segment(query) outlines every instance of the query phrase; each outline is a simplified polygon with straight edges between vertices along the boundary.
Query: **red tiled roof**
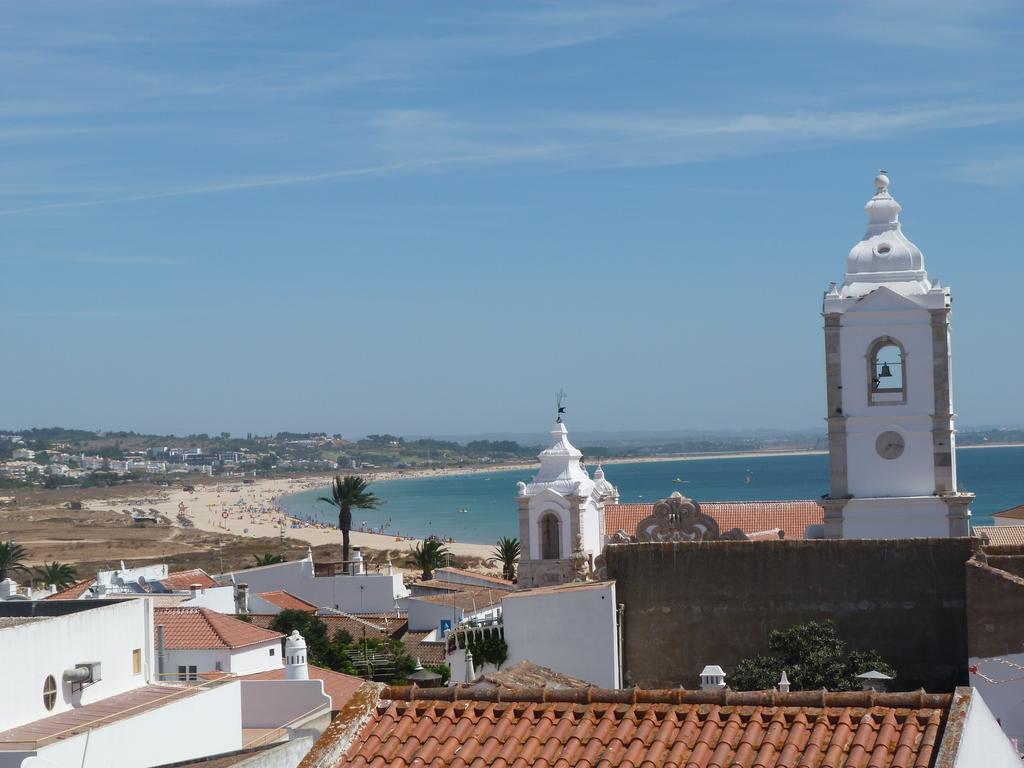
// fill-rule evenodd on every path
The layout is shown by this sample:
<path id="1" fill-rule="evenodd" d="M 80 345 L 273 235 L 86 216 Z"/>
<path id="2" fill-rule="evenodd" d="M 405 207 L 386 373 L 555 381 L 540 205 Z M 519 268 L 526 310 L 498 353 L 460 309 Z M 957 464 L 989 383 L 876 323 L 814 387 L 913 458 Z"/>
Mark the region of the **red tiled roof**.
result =
<path id="1" fill-rule="evenodd" d="M 433 570 L 434 580 L 445 581 L 450 584 L 460 584 L 463 582 L 453 581 L 448 581 L 443 577 L 446 575 L 459 575 L 471 578 L 480 581 L 509 589 L 514 589 L 514 582 L 491 575 L 454 567 L 444 567 Z"/>
<path id="2" fill-rule="evenodd" d="M 197 568 L 179 572 L 171 573 L 165 578 L 159 581 L 164 588 L 173 591 L 182 591 L 187 590 L 194 584 L 205 589 L 219 586 L 219 584 L 208 574 L 202 569 Z"/>
<path id="3" fill-rule="evenodd" d="M 1022 504 L 1017 506 L 994 513 L 992 517 L 1001 518 L 1020 519 L 1024 519 L 1024 504 Z"/>
<path id="4" fill-rule="evenodd" d="M 327 627 L 327 635 L 333 638 L 338 631 L 343 629 L 355 638 L 362 636 L 363 629 L 366 629 L 368 637 L 372 637 L 374 633 L 393 637 L 397 637 L 405 631 L 408 622 L 406 617 L 388 616 L 380 614 L 360 614 L 347 616 L 317 616 Z M 253 624 L 260 627 L 269 628 L 276 616 L 272 614 L 249 614 Z"/>
<path id="5" fill-rule="evenodd" d="M 259 593 L 258 596 L 264 600 L 284 610 L 296 610 L 313 613 L 317 610 L 316 606 L 301 599 L 284 590 L 277 590 L 268 592 Z"/>
<path id="6" fill-rule="evenodd" d="M 442 765 L 457 768 L 481 765 L 524 766 L 691 766 L 695 768 L 736 765 L 775 768 L 802 766 L 884 766 L 888 768 L 931 766 L 939 748 L 945 714 L 951 705 L 951 695 L 800 692 L 781 694 L 773 692 L 756 693 L 582 689 L 552 691 L 390 688 L 337 765 L 355 768 Z"/>
<path id="7" fill-rule="evenodd" d="M 165 647 L 169 650 L 238 648 L 283 638 L 281 634 L 205 608 L 154 608 L 154 626 L 164 624 Z"/>
<path id="8" fill-rule="evenodd" d="M 823 510 L 815 501 L 752 501 L 748 502 L 699 502 L 701 511 L 714 518 L 723 532 L 737 528 L 749 535 L 757 534 L 777 529 L 783 531 L 785 539 L 803 539 L 806 526 L 823 523 Z M 610 504 L 605 506 L 605 534 L 611 535 L 622 529 L 632 536 L 639 522 L 652 513 L 654 504 Z"/>
<path id="9" fill-rule="evenodd" d="M 982 539 L 985 544 L 995 546 L 1017 546 L 1024 545 L 1024 525 L 997 525 L 993 526 L 974 526 L 973 530 L 975 535 Z"/>
<path id="10" fill-rule="evenodd" d="M 446 655 L 446 642 L 425 642 L 425 637 L 431 634 L 433 630 L 427 631 L 408 631 L 401 637 L 401 641 L 410 655 L 424 664 L 433 665 L 444 663 Z"/>
<path id="11" fill-rule="evenodd" d="M 309 664 L 307 665 L 309 678 L 323 681 L 324 692 L 331 697 L 332 701 L 331 709 L 335 711 L 342 709 L 363 683 L 362 679 Z M 240 676 L 242 680 L 285 680 L 285 669 L 282 667 L 277 669 Z"/>
<path id="12" fill-rule="evenodd" d="M 76 583 L 71 586 L 46 597 L 45 600 L 73 600 L 78 599 L 87 592 L 94 582 L 94 578 L 90 577 Z"/>

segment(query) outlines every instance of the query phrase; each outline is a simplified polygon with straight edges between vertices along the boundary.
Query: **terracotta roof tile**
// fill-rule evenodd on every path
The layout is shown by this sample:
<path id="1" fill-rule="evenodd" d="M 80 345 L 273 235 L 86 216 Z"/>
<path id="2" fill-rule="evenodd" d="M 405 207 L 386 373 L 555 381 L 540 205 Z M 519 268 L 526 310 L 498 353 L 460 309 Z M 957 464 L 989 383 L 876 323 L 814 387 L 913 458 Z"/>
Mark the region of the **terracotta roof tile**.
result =
<path id="1" fill-rule="evenodd" d="M 278 590 L 260 593 L 257 595 L 264 600 L 284 610 L 296 610 L 313 613 L 317 610 L 316 606 L 301 599 L 284 590 Z"/>
<path id="2" fill-rule="evenodd" d="M 478 766 L 567 768 L 571 766 L 648 768 L 660 765 L 699 768 L 736 765 L 781 768 L 827 766 L 905 768 L 931 766 L 938 749 L 944 717 L 951 703 L 950 695 L 801 692 L 792 694 L 683 691 L 605 690 L 490 690 L 460 687 L 443 689 L 385 688 L 381 701 L 336 766 L 448 766 L 455 768 Z"/>
<path id="3" fill-rule="evenodd" d="M 446 645 L 445 641 L 435 642 L 425 642 L 425 638 L 434 631 L 409 631 L 402 634 L 401 641 L 410 655 L 425 664 L 434 665 L 444 663 L 446 654 Z"/>
<path id="4" fill-rule="evenodd" d="M 983 540 L 985 544 L 995 546 L 1011 546 L 1024 545 L 1024 525 L 997 525 L 993 526 L 973 526 L 974 534 Z"/>
<path id="5" fill-rule="evenodd" d="M 78 599 L 88 591 L 94 582 L 94 578 L 90 577 L 76 583 L 71 586 L 46 597 L 45 600 L 73 600 Z"/>
<path id="6" fill-rule="evenodd" d="M 313 665 L 307 665 L 309 679 L 323 680 L 324 692 L 332 698 L 332 710 L 337 711 L 344 707 L 364 682 L 361 678 L 351 676 Z M 285 680 L 285 668 L 281 668 L 240 676 L 241 680 Z"/>
<path id="7" fill-rule="evenodd" d="M 701 510 L 715 519 L 723 532 L 737 527 L 753 538 L 771 538 L 770 532 L 781 529 L 786 539 L 803 539 L 806 526 L 823 523 L 823 509 L 814 501 L 796 501 L 709 502 L 699 502 Z M 607 504 L 605 508 L 605 534 L 611 535 L 623 529 L 632 536 L 638 523 L 653 512 L 653 504 Z"/>
<path id="8" fill-rule="evenodd" d="M 1024 503 L 1011 508 L 994 513 L 993 517 L 997 518 L 1024 519 Z"/>
<path id="9" fill-rule="evenodd" d="M 204 589 L 220 586 L 211 576 L 202 569 L 197 568 L 179 572 L 169 573 L 167 577 L 158 582 L 166 589 L 172 591 L 183 591 L 187 590 L 194 584 Z"/>
<path id="10" fill-rule="evenodd" d="M 370 637 L 374 633 L 397 638 L 404 633 L 408 625 L 407 618 L 393 615 L 373 614 L 354 614 L 346 616 L 320 616 L 316 617 L 326 624 L 329 637 L 333 637 L 338 631 L 343 629 L 354 637 L 361 637 L 364 627 Z M 249 614 L 253 625 L 268 628 L 275 618 L 275 614 Z"/>
<path id="11" fill-rule="evenodd" d="M 170 650 L 189 649 L 205 649 L 238 648 L 282 638 L 281 634 L 205 608 L 154 608 L 154 626 L 164 624 L 165 647 Z"/>

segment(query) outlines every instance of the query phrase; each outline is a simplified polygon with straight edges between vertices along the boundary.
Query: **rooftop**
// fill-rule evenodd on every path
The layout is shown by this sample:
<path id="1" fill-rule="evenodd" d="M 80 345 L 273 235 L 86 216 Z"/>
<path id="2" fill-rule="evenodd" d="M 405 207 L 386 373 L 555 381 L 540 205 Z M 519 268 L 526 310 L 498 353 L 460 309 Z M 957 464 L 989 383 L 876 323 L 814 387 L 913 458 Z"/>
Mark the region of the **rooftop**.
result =
<path id="1" fill-rule="evenodd" d="M 312 613 L 316 612 L 317 606 L 307 602 L 284 590 L 268 591 L 257 595 L 264 600 L 284 610 L 297 610 Z"/>
<path id="2" fill-rule="evenodd" d="M 159 582 L 164 588 L 170 591 L 186 591 L 194 584 L 204 589 L 208 588 L 212 588 L 220 586 L 211 576 L 202 569 L 197 568 L 178 572 L 171 573 Z"/>
<path id="3" fill-rule="evenodd" d="M 74 584 L 43 599 L 46 600 L 75 600 L 80 598 L 89 590 L 95 580 L 91 577 Z"/>
<path id="4" fill-rule="evenodd" d="M 14 627 L 28 623 L 32 623 L 46 620 L 53 617 L 43 616 L 0 616 L 0 630 Z"/>
<path id="5" fill-rule="evenodd" d="M 168 650 L 239 648 L 279 639 L 284 635 L 205 608 L 154 608 L 154 625 L 164 625 L 165 646 Z"/>
<path id="6" fill-rule="evenodd" d="M 32 749 L 39 745 L 56 739 L 63 738 L 149 711 L 197 692 L 199 687 L 185 688 L 149 685 L 19 726 L 0 733 L 0 750 Z"/>
<path id="7" fill-rule="evenodd" d="M 473 765 L 560 766 L 733 766 L 883 766 L 901 768 L 933 765 L 953 696 L 920 692 L 903 694 L 803 692 L 798 693 L 664 690 L 608 690 L 589 688 L 570 690 L 480 690 L 460 686 L 440 689 L 386 688 L 377 706 L 337 765 L 354 767 L 444 765 L 456 768 Z"/>
<path id="8" fill-rule="evenodd" d="M 723 533 L 737 527 L 749 536 L 778 529 L 786 539 L 803 539 L 805 528 L 809 525 L 823 523 L 823 510 L 815 501 L 805 500 L 783 501 L 715 502 L 700 502 L 700 511 L 715 519 Z M 605 534 L 610 535 L 624 529 L 630 535 L 634 534 L 638 523 L 653 512 L 653 504 L 606 504 L 605 509 Z"/>
<path id="9" fill-rule="evenodd" d="M 1019 519 L 1024 520 L 1024 504 L 1022 504 L 1017 506 L 994 513 L 992 517 L 1007 519 L 1005 518 L 1014 519 Z"/>
<path id="10" fill-rule="evenodd" d="M 973 526 L 973 533 L 986 544 L 994 546 L 1015 546 L 1024 545 L 1024 525 L 996 525 L 992 526 Z"/>
<path id="11" fill-rule="evenodd" d="M 501 688 L 510 690 L 523 689 L 584 689 L 590 687 L 589 683 L 526 660 L 524 660 L 485 674 L 472 684 L 474 688 Z"/>
<path id="12" fill-rule="evenodd" d="M 409 600 L 413 600 L 448 605 L 453 605 L 468 611 L 475 611 L 498 603 L 505 597 L 512 593 L 512 589 L 497 586 L 490 588 L 472 588 L 461 591 L 435 595 L 421 595 L 410 597 Z"/>
<path id="13" fill-rule="evenodd" d="M 515 588 L 511 581 L 491 575 L 465 569 L 453 567 L 444 567 L 433 570 L 434 580 L 445 581 L 444 576 L 448 575 L 463 576 L 509 589 Z"/>

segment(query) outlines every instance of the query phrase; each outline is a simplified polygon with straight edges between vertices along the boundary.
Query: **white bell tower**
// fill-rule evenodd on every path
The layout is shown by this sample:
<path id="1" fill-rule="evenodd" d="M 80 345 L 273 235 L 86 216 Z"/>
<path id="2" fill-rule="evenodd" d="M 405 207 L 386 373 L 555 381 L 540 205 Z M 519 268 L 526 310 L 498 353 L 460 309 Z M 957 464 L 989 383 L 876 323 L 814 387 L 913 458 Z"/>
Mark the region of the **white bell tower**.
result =
<path id="1" fill-rule="evenodd" d="M 889 178 L 882 171 L 875 179 L 876 193 L 867 204 L 868 230 L 849 254 L 844 284 L 831 284 L 823 301 L 830 464 L 830 494 L 820 502 L 825 512 L 825 536 L 831 538 L 968 537 L 972 495 L 957 490 L 954 419 L 952 404 L 950 337 L 951 291 L 927 277 L 922 252 L 903 234 L 899 220 L 901 207 L 889 193 Z"/>
<path id="2" fill-rule="evenodd" d="M 582 453 L 570 443 L 566 427 L 559 416 L 551 433 L 552 445 L 539 454 L 541 465 L 531 484 L 519 482 L 518 487 L 518 505 L 522 553 L 518 569 L 518 584 L 525 587 L 559 584 L 589 578 L 595 558 L 602 553 L 604 542 L 604 503 L 618 500 L 618 491 L 604 476 L 600 466 L 592 479 L 581 463 Z"/>

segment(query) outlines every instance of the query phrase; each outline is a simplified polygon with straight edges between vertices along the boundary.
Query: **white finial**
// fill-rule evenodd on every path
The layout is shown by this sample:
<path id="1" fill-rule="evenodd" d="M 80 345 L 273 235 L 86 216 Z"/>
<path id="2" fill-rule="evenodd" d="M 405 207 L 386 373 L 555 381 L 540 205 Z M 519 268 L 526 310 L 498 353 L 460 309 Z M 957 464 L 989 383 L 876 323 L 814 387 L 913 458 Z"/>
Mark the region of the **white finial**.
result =
<path id="1" fill-rule="evenodd" d="M 476 677 L 476 673 L 474 667 L 473 655 L 468 647 L 465 654 L 466 670 L 466 682 L 469 683 L 475 681 Z"/>
<path id="2" fill-rule="evenodd" d="M 888 189 L 890 180 L 884 169 L 880 169 L 878 174 L 875 179 L 876 193 L 880 195 L 884 194 L 888 194 Z"/>
<path id="3" fill-rule="evenodd" d="M 783 670 L 780 679 L 778 683 L 778 690 L 781 692 L 790 692 L 790 681 L 789 681 L 785 670 Z"/>

